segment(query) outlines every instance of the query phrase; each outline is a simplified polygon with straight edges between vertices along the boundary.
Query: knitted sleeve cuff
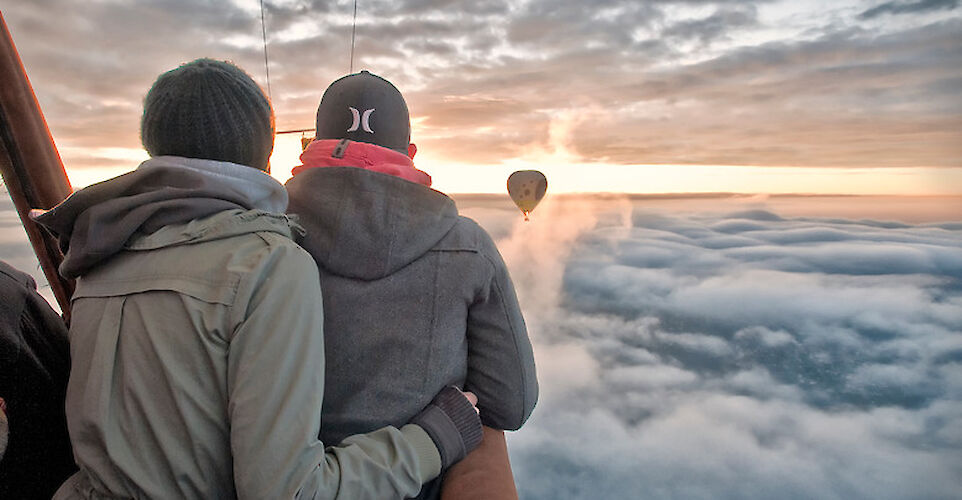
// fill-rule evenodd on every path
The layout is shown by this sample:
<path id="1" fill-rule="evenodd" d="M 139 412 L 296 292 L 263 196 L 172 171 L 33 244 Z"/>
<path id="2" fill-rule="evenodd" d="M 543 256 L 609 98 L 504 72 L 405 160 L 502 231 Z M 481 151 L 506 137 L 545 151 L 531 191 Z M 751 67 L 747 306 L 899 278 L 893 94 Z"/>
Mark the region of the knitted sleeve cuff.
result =
<path id="1" fill-rule="evenodd" d="M 455 387 L 447 387 L 441 391 L 423 411 L 412 419 L 411 423 L 421 426 L 433 440 L 440 453 L 443 471 L 462 459 L 480 444 L 482 437 L 482 428 L 480 418 L 469 401 Z"/>

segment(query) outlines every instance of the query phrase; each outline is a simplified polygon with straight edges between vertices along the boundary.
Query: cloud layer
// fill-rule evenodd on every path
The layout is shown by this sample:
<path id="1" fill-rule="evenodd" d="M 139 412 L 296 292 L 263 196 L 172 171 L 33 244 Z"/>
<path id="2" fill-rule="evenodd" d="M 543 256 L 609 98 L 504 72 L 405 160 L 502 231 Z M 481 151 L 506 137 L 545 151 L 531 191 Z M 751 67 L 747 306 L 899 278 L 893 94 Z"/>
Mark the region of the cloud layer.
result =
<path id="1" fill-rule="evenodd" d="M 648 2 L 606 0 L 591 3 L 552 0 L 452 2 L 437 0 L 376 1 L 359 4 L 355 66 L 387 76 L 405 93 L 416 122 L 413 139 L 440 157 L 484 164 L 541 153 L 564 151 L 575 160 L 632 164 L 641 163 L 883 167 L 960 166 L 962 118 L 962 11 L 955 0 L 868 2 L 675 0 Z M 142 97 L 158 73 L 199 56 L 233 59 L 266 84 L 258 2 L 251 0 L 106 0 L 94 2 L 16 0 L 4 14 L 59 145 L 73 148 L 64 156 L 69 167 L 118 165 L 124 161 L 103 148 L 139 148 L 138 129 Z M 272 93 L 280 129 L 311 127 L 322 89 L 350 69 L 351 1 L 267 0 L 266 4 Z"/>
<path id="2" fill-rule="evenodd" d="M 958 222 L 906 222 L 779 215 L 779 203 L 720 200 L 711 211 L 656 208 L 650 200 L 548 198 L 526 225 L 511 213 L 465 207 L 496 235 L 519 291 L 536 352 L 543 395 L 531 421 L 508 440 L 519 488 L 524 499 L 637 498 L 863 498 L 868 499 L 953 498 L 962 486 L 962 227 Z"/>

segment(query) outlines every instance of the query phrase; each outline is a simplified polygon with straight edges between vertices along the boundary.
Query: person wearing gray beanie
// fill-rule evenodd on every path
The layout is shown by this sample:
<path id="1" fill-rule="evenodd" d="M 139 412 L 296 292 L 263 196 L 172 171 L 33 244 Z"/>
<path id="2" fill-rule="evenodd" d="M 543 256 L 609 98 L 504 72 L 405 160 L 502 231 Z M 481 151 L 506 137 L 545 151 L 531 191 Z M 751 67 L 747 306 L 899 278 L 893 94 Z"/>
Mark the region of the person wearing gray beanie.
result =
<path id="1" fill-rule="evenodd" d="M 60 486 L 54 499 L 125 498 L 261 498 L 374 499 L 411 497 L 468 451 L 463 442 L 447 440 L 452 428 L 481 427 L 474 395 L 446 387 L 408 423 L 384 427 L 327 445 L 320 441 L 325 375 L 324 333 L 319 273 L 313 258 L 292 239 L 304 230 L 284 213 L 289 201 L 284 187 L 266 172 L 273 142 L 273 113 L 268 99 L 249 75 L 231 63 L 200 58 L 161 75 L 146 95 L 141 128 L 142 143 L 151 156 L 134 171 L 82 189 L 35 220 L 56 235 L 65 256 L 59 273 L 77 280 L 71 304 L 70 345 L 71 363 L 65 415 L 79 471 Z"/>
<path id="2" fill-rule="evenodd" d="M 274 115 L 269 101 L 259 86 L 240 68 L 228 62 L 201 58 L 160 75 L 146 96 L 141 124 L 141 137 L 144 147 L 151 156 L 167 155 L 224 161 L 266 170 L 274 142 Z"/>

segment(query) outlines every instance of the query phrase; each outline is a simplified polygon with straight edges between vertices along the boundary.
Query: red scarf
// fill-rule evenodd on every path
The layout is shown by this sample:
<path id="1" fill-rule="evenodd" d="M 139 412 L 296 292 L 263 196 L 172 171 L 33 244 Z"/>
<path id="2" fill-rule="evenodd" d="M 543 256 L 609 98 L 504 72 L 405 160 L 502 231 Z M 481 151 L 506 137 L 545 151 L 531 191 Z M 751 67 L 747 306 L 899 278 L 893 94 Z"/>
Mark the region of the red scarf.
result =
<path id="1" fill-rule="evenodd" d="M 329 167 L 355 167 L 395 176 L 403 179 L 430 187 L 432 182 L 429 174 L 414 167 L 413 160 L 406 155 L 396 151 L 369 143 L 350 141 L 343 150 L 343 155 L 339 158 L 333 156 L 333 152 L 341 141 L 337 139 L 327 139 L 312 141 L 300 156 L 302 165 L 292 169 L 292 176 L 312 168 Z"/>

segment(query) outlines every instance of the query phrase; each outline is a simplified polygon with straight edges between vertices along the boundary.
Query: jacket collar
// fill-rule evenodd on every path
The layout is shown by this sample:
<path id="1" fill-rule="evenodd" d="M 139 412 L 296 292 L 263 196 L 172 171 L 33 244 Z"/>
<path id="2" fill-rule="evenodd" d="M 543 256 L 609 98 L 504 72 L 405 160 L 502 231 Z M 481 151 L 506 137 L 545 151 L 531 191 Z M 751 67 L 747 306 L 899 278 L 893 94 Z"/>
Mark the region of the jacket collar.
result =
<path id="1" fill-rule="evenodd" d="M 386 174 L 429 187 L 431 186 L 432 180 L 430 175 L 414 166 L 412 159 L 405 155 L 393 150 L 372 144 L 344 139 L 325 139 L 312 141 L 300 157 L 303 164 L 292 169 L 292 175 L 296 176 L 301 173 L 312 168 L 333 167 L 354 167 Z"/>

